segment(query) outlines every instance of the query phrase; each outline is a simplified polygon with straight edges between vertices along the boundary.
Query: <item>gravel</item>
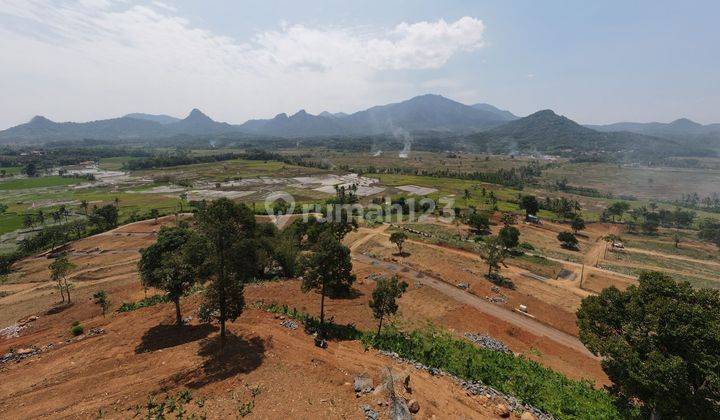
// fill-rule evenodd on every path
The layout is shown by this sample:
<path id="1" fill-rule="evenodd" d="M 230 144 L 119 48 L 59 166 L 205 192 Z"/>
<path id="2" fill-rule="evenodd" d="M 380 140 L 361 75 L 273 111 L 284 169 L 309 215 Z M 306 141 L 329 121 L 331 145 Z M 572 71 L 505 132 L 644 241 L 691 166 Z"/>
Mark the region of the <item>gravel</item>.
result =
<path id="1" fill-rule="evenodd" d="M 509 354 L 513 354 L 513 352 L 502 342 L 489 336 L 478 333 L 477 334 L 468 332 L 464 334 L 464 337 L 474 343 L 484 348 L 491 350 Z"/>

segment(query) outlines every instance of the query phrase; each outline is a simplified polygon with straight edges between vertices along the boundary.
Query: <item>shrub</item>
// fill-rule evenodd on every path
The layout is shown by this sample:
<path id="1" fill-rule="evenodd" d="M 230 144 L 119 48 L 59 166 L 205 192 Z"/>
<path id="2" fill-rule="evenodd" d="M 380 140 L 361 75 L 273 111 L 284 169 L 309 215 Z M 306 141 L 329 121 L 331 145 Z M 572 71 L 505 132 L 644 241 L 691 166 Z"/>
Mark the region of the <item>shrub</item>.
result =
<path id="1" fill-rule="evenodd" d="M 527 242 L 523 242 L 519 244 L 519 248 L 520 248 L 524 250 L 528 250 L 530 251 L 535 250 L 535 247 L 531 244 Z"/>
<path id="2" fill-rule="evenodd" d="M 467 380 L 479 381 L 503 392 L 514 396 L 524 403 L 530 404 L 552 415 L 558 419 L 580 419 L 595 418 L 610 419 L 621 418 L 611 396 L 604 391 L 594 389 L 590 382 L 572 380 L 533 361 L 512 355 L 477 347 L 468 341 L 455 338 L 449 333 L 431 326 L 407 334 L 391 326 L 384 330 L 382 335 L 365 334 L 362 340 L 365 345 L 379 349 L 398 353 L 401 357 L 421 363 L 429 367 L 438 368 Z"/>
<path id="3" fill-rule="evenodd" d="M 80 324 L 78 323 L 77 325 L 73 325 L 70 330 L 70 333 L 74 336 L 78 336 L 84 333 L 84 327 Z"/>

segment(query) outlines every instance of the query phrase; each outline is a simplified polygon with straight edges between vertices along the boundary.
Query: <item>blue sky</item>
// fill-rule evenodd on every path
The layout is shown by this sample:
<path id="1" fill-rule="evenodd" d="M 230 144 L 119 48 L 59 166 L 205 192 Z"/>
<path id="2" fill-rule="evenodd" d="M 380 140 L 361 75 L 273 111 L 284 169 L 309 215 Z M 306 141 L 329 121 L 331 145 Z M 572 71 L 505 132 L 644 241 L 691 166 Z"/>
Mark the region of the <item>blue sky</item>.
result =
<path id="1" fill-rule="evenodd" d="M 0 0 L 0 80 L 4 80 L 0 106 L 0 128 L 18 124 L 39 113 L 57 121 L 102 119 L 132 112 L 166 113 L 182 117 L 196 106 L 218 120 L 238 123 L 250 118 L 267 118 L 281 112 L 355 111 L 369 106 L 398 101 L 423 93 L 438 93 L 465 103 L 487 102 L 523 116 L 545 107 L 583 123 L 604 123 L 622 121 L 669 121 L 684 116 L 703 123 L 720 122 L 720 57 L 718 53 L 720 2 L 612 1 L 596 2 L 562 1 L 220 1 Z"/>

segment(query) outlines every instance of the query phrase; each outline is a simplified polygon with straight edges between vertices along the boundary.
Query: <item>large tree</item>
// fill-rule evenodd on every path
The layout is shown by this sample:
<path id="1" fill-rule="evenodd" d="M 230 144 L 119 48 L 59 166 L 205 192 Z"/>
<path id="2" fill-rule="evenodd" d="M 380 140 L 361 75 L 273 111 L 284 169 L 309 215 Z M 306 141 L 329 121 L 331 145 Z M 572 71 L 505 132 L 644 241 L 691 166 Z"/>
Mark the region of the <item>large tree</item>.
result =
<path id="1" fill-rule="evenodd" d="M 403 247 L 405 240 L 406 242 L 407 237 L 405 233 L 401 231 L 397 231 L 390 234 L 390 242 L 394 243 L 397 247 L 398 249 L 399 255 L 403 256 Z"/>
<path id="2" fill-rule="evenodd" d="M 200 313 L 203 319 L 216 319 L 220 324 L 221 343 L 223 346 L 226 338 L 226 320 L 235 321 L 244 308 L 244 283 L 255 276 L 257 263 L 257 248 L 254 240 L 255 222 L 253 211 L 244 204 L 236 204 L 225 198 L 221 198 L 200 209 L 197 215 L 198 228 L 207 241 L 209 253 L 207 261 L 212 280 L 206 289 Z"/>
<path id="3" fill-rule="evenodd" d="M 369 304 L 374 316 L 379 322 L 377 334 L 380 334 L 383 322 L 385 316 L 394 314 L 398 311 L 398 306 L 396 300 L 401 297 L 409 285 L 404 281 L 400 281 L 397 275 L 395 275 L 389 279 L 384 277 L 378 279 Z"/>
<path id="4" fill-rule="evenodd" d="M 206 274 L 205 267 L 206 255 L 205 251 L 207 243 L 193 231 L 187 227 L 162 227 L 159 232 L 157 241 L 146 249 L 141 250 L 141 258 L 138 265 L 141 281 L 144 288 L 152 287 L 165 291 L 169 299 L 175 304 L 176 314 L 176 324 L 181 326 L 182 322 L 180 303 L 181 296 L 190 289 L 194 283 L 203 279 Z"/>
<path id="5" fill-rule="evenodd" d="M 304 274 L 301 286 L 304 293 L 313 290 L 321 294 L 320 309 L 320 333 L 324 334 L 324 304 L 326 296 L 338 290 L 348 290 L 355 280 L 355 276 L 352 272 L 350 249 L 340 243 L 329 229 L 321 234 L 312 250 L 305 257 L 303 262 Z"/>
<path id="6" fill-rule="evenodd" d="M 539 204 L 536 197 L 531 195 L 524 195 L 521 199 L 520 204 L 520 208 L 525 210 L 526 214 L 526 218 L 530 215 L 536 215 L 539 210 Z"/>
<path id="7" fill-rule="evenodd" d="M 488 277 L 492 276 L 494 273 L 499 272 L 501 263 L 504 266 L 504 260 L 506 255 L 506 251 L 501 241 L 498 237 L 490 237 L 481 249 L 480 254 L 481 258 L 485 261 L 488 266 Z"/>
<path id="8" fill-rule="evenodd" d="M 720 418 L 720 291 L 707 289 L 694 289 L 686 282 L 678 283 L 665 274 L 657 272 L 646 272 L 640 276 L 638 285 L 631 285 L 625 292 L 612 287 L 603 290 L 600 295 L 587 297 L 583 300 L 577 315 L 581 341 L 595 354 L 601 356 L 601 365 L 613 384 L 609 391 L 627 403 L 639 401 L 647 417 L 701 419 Z"/>
<path id="9" fill-rule="evenodd" d="M 512 226 L 504 226 L 498 233 L 498 240 L 501 246 L 506 250 L 519 246 L 520 231 L 516 227 Z"/>

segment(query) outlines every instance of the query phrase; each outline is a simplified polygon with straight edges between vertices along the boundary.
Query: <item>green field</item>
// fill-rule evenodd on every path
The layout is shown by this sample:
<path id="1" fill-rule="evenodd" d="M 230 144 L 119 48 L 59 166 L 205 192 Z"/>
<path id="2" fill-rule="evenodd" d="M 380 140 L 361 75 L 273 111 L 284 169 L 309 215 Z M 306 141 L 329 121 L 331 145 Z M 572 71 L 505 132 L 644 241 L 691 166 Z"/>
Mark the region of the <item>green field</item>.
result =
<path id="1" fill-rule="evenodd" d="M 46 187 L 64 186 L 69 185 L 78 184 L 82 182 L 82 180 L 73 178 L 69 178 L 58 176 L 45 176 L 45 177 L 13 179 L 4 181 L 0 181 L 0 190 L 13 190 L 28 189 Z"/>

